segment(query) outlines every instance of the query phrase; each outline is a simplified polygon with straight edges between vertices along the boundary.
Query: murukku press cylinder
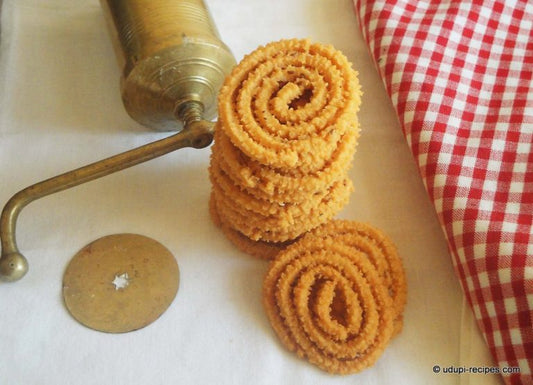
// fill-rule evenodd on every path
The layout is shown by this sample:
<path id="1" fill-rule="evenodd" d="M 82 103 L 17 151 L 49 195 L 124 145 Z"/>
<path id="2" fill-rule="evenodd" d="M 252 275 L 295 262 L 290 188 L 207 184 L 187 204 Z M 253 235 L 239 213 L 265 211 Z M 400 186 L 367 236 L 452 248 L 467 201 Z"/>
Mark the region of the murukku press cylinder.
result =
<path id="1" fill-rule="evenodd" d="M 200 0 L 101 0 L 107 18 L 120 68 L 122 69 L 121 86 L 122 99 L 126 110 L 133 119 L 148 127 L 165 131 L 181 131 L 182 124 L 181 116 L 187 103 L 195 101 L 201 106 L 203 118 L 209 121 L 216 116 L 216 102 L 217 94 L 226 76 L 234 65 L 235 61 L 228 47 L 221 41 L 204 1 Z"/>

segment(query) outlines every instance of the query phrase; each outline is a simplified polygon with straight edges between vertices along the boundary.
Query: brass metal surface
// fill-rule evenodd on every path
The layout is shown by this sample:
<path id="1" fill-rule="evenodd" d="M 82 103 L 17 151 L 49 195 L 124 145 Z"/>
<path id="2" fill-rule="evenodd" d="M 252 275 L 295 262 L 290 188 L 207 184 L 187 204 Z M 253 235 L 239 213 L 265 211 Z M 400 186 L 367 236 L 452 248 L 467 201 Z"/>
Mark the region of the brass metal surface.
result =
<path id="1" fill-rule="evenodd" d="M 220 39 L 205 3 L 201 0 L 101 0 L 107 19 L 118 60 L 122 70 L 121 87 L 124 106 L 131 117 L 146 126 L 163 131 L 181 129 L 180 121 L 173 118 L 187 101 L 194 100 L 199 102 L 203 105 L 205 119 L 213 119 L 216 114 L 216 96 L 226 76 L 235 64 L 235 60 L 229 49 Z"/>
<path id="2" fill-rule="evenodd" d="M 183 147 L 203 148 L 212 142 L 213 124 L 210 120 L 216 115 L 216 96 L 225 78 L 235 63 L 232 53 L 220 40 L 205 4 L 202 0 L 101 0 L 122 71 L 121 90 L 125 108 L 132 118 L 149 127 L 159 130 L 174 130 L 179 132 L 170 137 L 71 171 L 38 183 L 20 191 L 9 200 L 3 210 L 0 219 L 0 235 L 2 250 L 0 258 L 0 281 L 15 281 L 23 277 L 28 270 L 28 262 L 17 248 L 15 235 L 17 219 L 21 210 L 30 202 L 45 196 L 95 179 L 154 158 Z"/>
<path id="3" fill-rule="evenodd" d="M 66 307 L 74 318 L 82 324 L 92 329 L 112 333 L 124 333 L 142 328 L 159 318 L 171 304 L 176 295 L 179 284 L 179 271 L 178 264 L 169 250 L 151 238 L 134 234 L 118 234 L 100 238 L 81 249 L 70 262 L 63 276 L 63 296 Z"/>

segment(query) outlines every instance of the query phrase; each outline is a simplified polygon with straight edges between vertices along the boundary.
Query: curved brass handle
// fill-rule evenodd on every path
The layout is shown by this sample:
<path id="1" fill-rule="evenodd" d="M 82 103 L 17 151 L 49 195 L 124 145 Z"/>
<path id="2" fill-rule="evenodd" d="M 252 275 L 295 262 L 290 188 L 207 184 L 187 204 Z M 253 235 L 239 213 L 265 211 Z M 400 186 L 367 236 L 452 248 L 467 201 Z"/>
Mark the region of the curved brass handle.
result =
<path id="1" fill-rule="evenodd" d="M 175 150 L 186 147 L 200 148 L 207 147 L 213 140 L 213 123 L 202 119 L 202 106 L 196 102 L 189 102 L 183 107 L 181 116 L 184 123 L 184 129 L 178 133 L 165 138 L 62 174 L 40 182 L 24 189 L 14 195 L 5 206 L 0 217 L 0 235 L 2 250 L 0 258 L 0 279 L 4 281 L 17 281 L 25 275 L 28 269 L 28 263 L 25 257 L 19 252 L 16 242 L 16 227 L 17 219 L 22 209 L 31 202 L 42 197 L 79 185 L 169 153 Z"/>

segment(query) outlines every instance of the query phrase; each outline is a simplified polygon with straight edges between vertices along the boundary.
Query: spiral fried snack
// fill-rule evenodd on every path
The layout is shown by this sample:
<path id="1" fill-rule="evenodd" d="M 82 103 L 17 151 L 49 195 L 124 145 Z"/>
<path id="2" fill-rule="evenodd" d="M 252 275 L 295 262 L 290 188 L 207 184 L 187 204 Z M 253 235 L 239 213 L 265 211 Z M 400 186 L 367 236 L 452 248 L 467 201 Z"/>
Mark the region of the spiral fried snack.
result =
<path id="1" fill-rule="evenodd" d="M 344 55 L 332 47 L 304 40 L 294 39 L 274 42 L 257 49 L 242 60 L 227 78 L 219 94 L 219 118 L 215 128 L 215 142 L 213 146 L 209 171 L 212 184 L 211 215 L 232 241 L 245 237 L 248 241 L 273 244 L 274 250 L 333 218 L 348 202 L 353 186 L 347 175 L 353 159 L 359 133 L 357 114 L 360 104 L 361 92 L 356 73 Z M 270 251 L 260 255 L 264 257 L 275 255 L 269 245 L 262 244 L 258 249 Z"/>
<path id="2" fill-rule="evenodd" d="M 356 129 L 357 121 L 356 115 L 360 104 L 360 90 L 356 75 L 344 55 L 329 45 L 313 44 L 308 40 L 293 39 L 275 42 L 259 48 L 242 60 L 228 78 L 219 96 L 219 118 L 225 128 L 225 133 L 244 154 L 265 165 L 284 170 L 296 168 L 305 171 L 321 170 L 328 161 L 343 135 Z"/>
<path id="3" fill-rule="evenodd" d="M 407 284 L 402 262 L 395 246 L 389 238 L 380 230 L 368 224 L 354 221 L 342 220 L 333 220 L 315 229 L 310 236 L 332 240 L 333 242 L 345 244 L 356 251 L 364 253 L 379 274 L 388 293 L 391 297 L 394 317 L 394 335 L 398 334 L 401 330 L 403 325 L 403 313 L 406 302 L 407 292 Z"/>
<path id="4" fill-rule="evenodd" d="M 263 285 L 263 303 L 272 327 L 284 345 L 291 351 L 322 369 L 334 374 L 348 374 L 358 372 L 374 364 L 386 347 L 396 330 L 395 321 L 400 318 L 405 302 L 405 280 L 400 260 L 391 242 L 378 230 L 356 222 L 332 221 L 307 234 L 282 251 L 272 260 Z"/>

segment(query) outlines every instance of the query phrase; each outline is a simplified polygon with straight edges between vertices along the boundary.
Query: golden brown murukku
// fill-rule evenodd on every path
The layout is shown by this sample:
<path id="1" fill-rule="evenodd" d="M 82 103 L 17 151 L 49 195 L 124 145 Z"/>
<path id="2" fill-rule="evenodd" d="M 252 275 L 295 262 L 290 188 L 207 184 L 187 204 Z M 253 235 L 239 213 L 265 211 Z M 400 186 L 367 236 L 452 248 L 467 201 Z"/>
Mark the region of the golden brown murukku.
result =
<path id="1" fill-rule="evenodd" d="M 227 78 L 219 94 L 219 119 L 227 129 L 225 131 L 235 146 L 248 156 L 264 164 L 280 169 L 297 167 L 308 171 L 321 169 L 336 147 L 340 137 L 348 130 L 357 130 L 356 116 L 360 103 L 360 90 L 356 75 L 345 56 L 329 45 L 313 44 L 307 40 L 292 39 L 275 42 L 259 48 L 242 60 Z"/>
<path id="2" fill-rule="evenodd" d="M 259 198 L 276 202 L 285 202 L 289 200 L 293 202 L 305 201 L 310 195 L 323 190 L 330 186 L 333 182 L 343 177 L 351 167 L 357 141 L 357 135 L 355 131 L 347 133 L 342 137 L 337 148 L 322 169 L 311 173 L 302 173 L 298 169 L 284 170 L 279 170 L 262 165 L 258 162 L 245 156 L 236 147 L 232 145 L 228 137 L 219 129 L 215 134 L 215 143 L 213 147 L 213 153 L 220 168 L 226 171 L 236 185 Z"/>
<path id="3" fill-rule="evenodd" d="M 364 253 L 373 265 L 380 276 L 392 300 L 392 304 L 395 316 L 394 321 L 394 334 L 396 335 L 401 331 L 403 322 L 403 312 L 405 307 L 407 294 L 407 284 L 402 261 L 393 242 L 380 230 L 375 227 L 365 223 L 346 220 L 333 220 L 313 230 L 309 235 L 311 237 L 319 237 L 325 239 L 330 239 L 334 242 L 338 242 L 346 245 L 360 252 Z"/>
<path id="4" fill-rule="evenodd" d="M 231 142 L 246 155 L 262 164 L 279 169 L 299 169 L 307 171 L 321 170 L 337 147 L 340 138 L 348 131 L 358 131 L 356 115 L 360 105 L 361 92 L 356 73 L 344 55 L 329 45 L 313 44 L 308 40 L 293 39 L 274 42 L 257 49 L 242 60 L 227 78 L 219 94 L 219 120 Z"/>
<path id="5" fill-rule="evenodd" d="M 306 200 L 294 202 L 290 197 L 286 197 L 282 202 L 274 202 L 262 199 L 255 196 L 250 192 L 242 189 L 234 184 L 230 177 L 219 167 L 218 163 L 213 162 L 210 166 L 210 177 L 213 185 L 220 188 L 220 192 L 223 197 L 229 197 L 229 205 L 234 205 L 237 210 L 247 214 L 251 211 L 264 217 L 269 216 L 274 216 L 279 218 L 288 217 L 295 217 L 303 215 L 308 215 L 312 209 L 320 205 L 320 203 L 326 200 L 343 200 L 342 194 L 349 194 L 352 190 L 352 183 L 346 178 L 335 181 L 324 189 L 320 190 L 308 195 Z"/>
<path id="6" fill-rule="evenodd" d="M 358 372 L 374 364 L 386 347 L 392 335 L 394 314 L 392 307 L 392 300 L 375 267 L 364 253 L 330 238 L 314 237 L 307 234 L 281 252 L 272 260 L 263 285 L 263 303 L 271 325 L 283 344 L 291 351 L 322 369 L 334 374 L 348 374 Z"/>
<path id="7" fill-rule="evenodd" d="M 255 247 L 260 242 L 279 244 L 292 241 L 308 231 L 330 220 L 347 204 L 354 185 L 348 177 L 359 134 L 358 112 L 361 93 L 356 73 L 344 55 L 332 47 L 304 40 L 294 39 L 278 41 L 257 49 L 242 60 L 226 79 L 219 95 L 219 119 L 215 126 L 215 135 L 210 162 L 209 175 L 213 187 L 212 196 L 224 233 L 229 237 L 236 238 L 247 237 Z"/>
<path id="8" fill-rule="evenodd" d="M 349 179 L 345 179 L 334 184 L 324 197 L 314 205 L 299 211 L 300 207 L 294 206 L 294 212 L 281 210 L 273 215 L 263 215 L 240 205 L 232 200 L 233 196 L 226 196 L 216 183 L 211 186 L 216 201 L 219 214 L 235 229 L 254 240 L 262 240 L 272 242 L 283 242 L 293 239 L 331 219 L 347 204 L 353 185 Z"/>

